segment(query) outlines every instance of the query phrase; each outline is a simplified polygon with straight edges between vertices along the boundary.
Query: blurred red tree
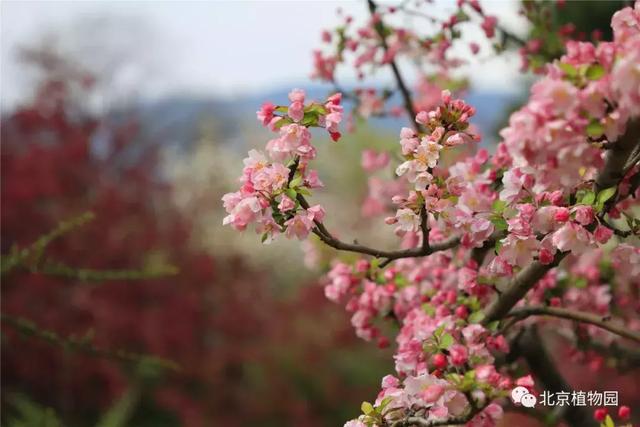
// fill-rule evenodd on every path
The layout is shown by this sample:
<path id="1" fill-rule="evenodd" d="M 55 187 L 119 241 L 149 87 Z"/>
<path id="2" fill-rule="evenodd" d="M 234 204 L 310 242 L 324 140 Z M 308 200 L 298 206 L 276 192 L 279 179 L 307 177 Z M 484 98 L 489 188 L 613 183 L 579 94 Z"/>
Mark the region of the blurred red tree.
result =
<path id="1" fill-rule="evenodd" d="M 352 415 L 344 409 L 356 406 L 352 396 L 366 394 L 373 384 L 352 386 L 344 376 L 334 373 L 356 344 L 345 318 L 326 305 L 319 287 L 305 288 L 294 302 L 279 301 L 268 293 L 266 273 L 249 270 L 231 253 L 217 259 L 190 245 L 191 223 L 173 206 L 170 188 L 159 175 L 155 145 L 142 142 L 134 114 L 117 119 L 107 114 L 91 114 L 87 104 L 95 80 L 60 57 L 41 51 L 30 51 L 26 57 L 45 72 L 31 103 L 2 118 L 2 252 L 27 245 L 62 221 L 89 209 L 97 215 L 92 223 L 52 243 L 46 253 L 72 266 L 100 269 L 128 269 L 167 261 L 179 267 L 178 276 L 135 281 L 123 280 L 89 284 L 40 274 L 13 272 L 3 279 L 2 313 L 31 319 L 38 325 L 66 336 L 92 336 L 96 346 L 152 354 L 176 361 L 184 370 L 168 374 L 152 388 L 145 389 L 133 415 L 136 425 L 252 425 L 260 419 L 260 425 L 294 425 L 316 419 L 316 425 L 328 425 Z M 49 344 L 20 336 L 8 327 L 3 327 L 3 407 L 8 393 L 19 391 L 57 409 L 67 422 L 84 426 L 139 380 L 130 367 L 53 348 Z M 328 320 L 325 330 L 303 326 L 318 318 Z M 215 267 L 224 262 L 233 276 Z M 292 350 L 290 342 L 300 343 Z"/>

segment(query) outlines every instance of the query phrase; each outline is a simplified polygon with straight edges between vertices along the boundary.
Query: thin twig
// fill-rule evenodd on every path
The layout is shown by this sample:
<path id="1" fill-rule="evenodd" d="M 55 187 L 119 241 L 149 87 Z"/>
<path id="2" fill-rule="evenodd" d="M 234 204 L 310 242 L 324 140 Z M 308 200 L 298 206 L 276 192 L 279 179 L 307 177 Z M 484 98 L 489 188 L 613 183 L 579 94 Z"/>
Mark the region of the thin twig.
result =
<path id="1" fill-rule="evenodd" d="M 423 130 L 421 125 L 415 121 L 416 115 L 413 100 L 397 64 L 394 59 L 390 59 L 389 64 L 391 68 L 398 87 L 403 98 L 405 109 L 414 128 L 417 132 L 422 132 Z M 388 46 L 384 31 L 385 26 L 380 16 L 379 19 L 374 25 L 376 31 L 380 39 L 381 46 L 387 54 L 388 50 Z M 376 16 L 377 4 L 372 0 L 367 0 L 370 14 L 372 17 Z"/>
<path id="2" fill-rule="evenodd" d="M 592 314 L 564 308 L 541 306 L 528 306 L 514 309 L 504 317 L 510 317 L 517 321 L 536 315 L 556 317 L 594 325 L 618 335 L 640 343 L 640 334 L 632 332 L 623 326 L 603 319 L 602 317 Z"/>
<path id="3" fill-rule="evenodd" d="M 11 316 L 3 313 L 0 317 L 2 321 L 23 335 L 40 339 L 63 349 L 68 349 L 92 356 L 120 361 L 128 363 L 137 363 L 146 362 L 151 363 L 159 367 L 177 371 L 181 369 L 179 365 L 172 361 L 153 356 L 129 352 L 122 350 L 113 351 L 101 349 L 96 347 L 86 338 L 63 337 L 55 332 L 49 330 L 41 329 L 31 321 L 23 318 Z"/>

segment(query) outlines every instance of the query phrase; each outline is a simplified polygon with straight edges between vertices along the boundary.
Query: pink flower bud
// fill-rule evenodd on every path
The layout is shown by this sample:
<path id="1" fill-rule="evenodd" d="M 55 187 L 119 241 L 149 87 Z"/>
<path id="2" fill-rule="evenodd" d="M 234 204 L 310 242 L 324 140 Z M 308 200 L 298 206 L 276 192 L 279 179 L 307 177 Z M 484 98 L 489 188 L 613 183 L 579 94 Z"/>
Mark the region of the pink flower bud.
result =
<path id="1" fill-rule="evenodd" d="M 438 353 L 433 356 L 432 361 L 433 365 L 438 369 L 444 369 L 447 365 L 447 360 L 445 356 L 441 353 Z"/>
<path id="2" fill-rule="evenodd" d="M 575 217 L 577 222 L 584 226 L 588 225 L 592 223 L 594 219 L 594 209 L 590 206 L 579 206 L 575 208 Z"/>
<path id="3" fill-rule="evenodd" d="M 426 125 L 429 121 L 429 117 L 428 113 L 424 111 L 420 111 L 416 116 L 416 122 L 421 124 Z"/>
<path id="4" fill-rule="evenodd" d="M 388 338 L 384 336 L 380 336 L 377 341 L 377 347 L 381 349 L 383 349 L 389 347 L 390 343 L 389 339 Z"/>
<path id="5" fill-rule="evenodd" d="M 607 409 L 603 408 L 599 408 L 594 411 L 594 419 L 599 422 L 600 422 L 604 421 L 607 415 Z"/>
<path id="6" fill-rule="evenodd" d="M 560 206 L 563 202 L 564 197 L 562 191 L 558 190 L 553 192 L 549 194 L 549 200 L 552 204 L 556 206 Z"/>
<path id="7" fill-rule="evenodd" d="M 433 384 L 425 389 L 422 393 L 422 398 L 428 403 L 432 403 L 439 399 L 443 394 L 445 390 L 442 386 L 437 384 Z"/>
<path id="8" fill-rule="evenodd" d="M 570 217 L 570 213 L 567 207 L 562 207 L 558 209 L 557 209 L 554 215 L 554 220 L 557 222 L 564 222 L 568 221 Z"/>
<path id="9" fill-rule="evenodd" d="M 619 407 L 618 412 L 618 416 L 621 420 L 625 421 L 629 419 L 630 418 L 631 410 L 628 406 L 624 405 Z"/>
<path id="10" fill-rule="evenodd" d="M 539 251 L 538 259 L 541 264 L 546 265 L 550 264 L 553 260 L 554 259 L 554 255 L 549 249 L 543 248 Z"/>
<path id="11" fill-rule="evenodd" d="M 460 366 L 465 364 L 468 358 L 468 353 L 467 348 L 459 344 L 453 344 L 449 349 L 450 357 L 452 365 Z"/>
<path id="12" fill-rule="evenodd" d="M 465 319 L 468 315 L 468 310 L 466 306 L 462 305 L 461 305 L 456 308 L 454 313 L 458 318 Z"/>

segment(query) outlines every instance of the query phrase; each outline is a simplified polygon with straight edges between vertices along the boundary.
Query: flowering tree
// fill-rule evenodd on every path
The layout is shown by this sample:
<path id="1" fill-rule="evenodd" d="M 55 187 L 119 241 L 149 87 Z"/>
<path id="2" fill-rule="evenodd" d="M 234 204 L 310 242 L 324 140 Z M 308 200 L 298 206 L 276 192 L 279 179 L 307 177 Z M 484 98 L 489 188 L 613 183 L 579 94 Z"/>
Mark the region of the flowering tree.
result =
<path id="1" fill-rule="evenodd" d="M 541 331 L 552 331 L 573 349 L 573 358 L 601 364 L 605 359 L 621 369 L 633 366 L 640 337 L 639 305 L 640 265 L 638 202 L 640 179 L 640 3 L 617 12 L 612 18 L 613 41 L 577 41 L 565 26 L 554 33 L 565 54 L 543 65 L 547 50 L 541 37 L 524 41 L 502 29 L 495 17 L 486 15 L 477 0 L 459 0 L 454 14 L 443 18 L 406 7 L 382 7 L 369 0 L 370 19 L 359 28 L 348 15 L 334 32 L 323 32 L 323 41 L 334 49 L 314 52 L 315 77 L 335 83 L 335 69 L 355 56 L 354 66 L 361 78 L 383 67 L 390 67 L 396 86 L 379 93 L 373 88 L 334 94 L 323 102 L 307 102 L 304 91 L 294 89 L 289 95 L 290 105 L 263 104 L 257 118 L 276 136 L 266 144 L 266 154 L 253 149 L 245 161 L 239 190 L 222 197 L 228 215 L 223 222 L 242 232 L 252 223 L 266 244 L 280 234 L 304 240 L 313 235 L 332 248 L 363 255 L 351 264 L 336 260 L 325 278 L 328 299 L 346 305 L 358 336 L 384 347 L 391 342 L 380 326 L 387 321 L 397 326 L 394 374 L 382 378 L 382 389 L 373 403 L 363 402 L 362 415 L 345 426 L 429 426 L 446 425 L 495 426 L 514 386 L 558 392 L 572 390 L 557 369 L 540 338 Z M 367 201 L 377 206 L 373 213 L 392 212 L 385 220 L 401 240 L 400 249 L 385 249 L 342 240 L 326 225 L 324 208 L 307 200 L 322 183 L 311 165 L 316 153 L 310 128 L 325 128 L 335 142 L 341 137 L 337 127 L 344 117 L 342 97 L 355 101 L 354 114 L 362 117 L 406 113 L 411 125 L 400 130 L 400 154 L 395 181 L 378 180 Z M 512 114 L 493 155 L 479 146 L 480 136 L 470 123 L 476 109 L 451 94 L 461 87 L 450 75 L 466 58 L 455 57 L 452 47 L 460 44 L 461 23 L 477 21 L 498 54 L 510 43 L 519 44 L 524 67 L 540 74 L 525 105 Z M 597 421 L 613 426 L 613 418 L 601 407 L 593 414 L 579 406 L 567 406 L 561 416 L 571 426 L 591 426 Z M 398 14 L 418 15 L 437 28 L 430 35 L 388 24 Z M 418 64 L 420 83 L 412 92 L 398 65 L 404 56 Z M 391 155 L 365 151 L 362 164 L 369 173 L 388 166 Z M 523 13 L 533 21 L 540 18 L 542 6 L 528 1 Z M 613 417 L 623 421 L 630 417 L 630 409 L 621 403 Z M 471 42 L 468 54 L 478 54 L 482 46 Z M 397 92 L 403 106 L 389 106 Z"/>

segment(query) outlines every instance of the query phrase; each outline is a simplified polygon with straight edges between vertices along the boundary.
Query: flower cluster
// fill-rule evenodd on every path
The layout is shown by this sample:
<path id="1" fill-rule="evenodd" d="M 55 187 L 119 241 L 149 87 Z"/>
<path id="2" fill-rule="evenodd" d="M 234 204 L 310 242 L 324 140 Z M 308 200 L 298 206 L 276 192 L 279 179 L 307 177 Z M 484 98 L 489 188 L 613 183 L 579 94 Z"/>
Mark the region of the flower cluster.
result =
<path id="1" fill-rule="evenodd" d="M 476 425 L 491 425 L 484 421 L 498 419 L 502 413 L 500 407 L 491 403 L 492 399 L 503 395 L 515 383 L 509 376 L 499 372 L 495 366 L 494 353 L 507 353 L 509 348 L 505 338 L 477 323 L 477 311 L 489 294 L 487 287 L 480 284 L 472 267 L 455 267 L 449 255 L 442 254 L 419 261 L 407 260 L 383 272 L 364 260 L 358 261 L 353 267 L 338 262 L 329 273 L 324 293 L 333 301 L 346 303 L 347 310 L 353 312 L 352 321 L 358 335 L 367 340 L 376 339 L 379 347 L 388 346 L 388 340 L 373 323 L 377 320 L 392 318 L 399 322 L 400 331 L 396 339 L 398 346 L 395 356 L 397 377 L 389 375 L 382 380 L 382 389 L 375 402 L 357 422 L 381 424 L 401 419 L 411 413 L 410 408 L 420 408 L 423 417 L 434 421 L 441 421 L 466 413 L 471 406 L 486 408 L 474 418 Z"/>
<path id="2" fill-rule="evenodd" d="M 510 340 L 517 340 L 524 327 L 549 324 L 573 348 L 567 359 L 587 364 L 593 370 L 603 369 L 605 358 L 592 349 L 622 343 L 620 336 L 640 341 L 637 296 L 640 289 L 640 249 L 628 237 L 640 234 L 640 222 L 636 217 L 640 195 L 640 156 L 628 142 L 640 126 L 640 4 L 618 11 L 612 19 L 614 40 L 595 44 L 568 40 L 565 55 L 541 69 L 541 78 L 532 86 L 530 99 L 511 116 L 493 156 L 475 144 L 480 138 L 470 123 L 476 110 L 428 78 L 420 82 L 417 102 L 406 96 L 405 108 L 416 124 L 400 131 L 401 162 L 395 163 L 387 152 L 364 151 L 361 166 L 369 173 L 395 166 L 397 178 L 392 182 L 372 175 L 362 212 L 365 216 L 385 214 L 402 240 L 399 251 L 386 251 L 339 241 L 323 228 L 316 230 L 322 240 L 335 248 L 376 257 L 347 262 L 336 260 L 325 279 L 326 298 L 346 306 L 357 335 L 384 348 L 392 344 L 384 324 L 390 322 L 396 327 L 395 374 L 384 378 L 376 402 L 362 404 L 363 416 L 346 424 L 351 427 L 385 427 L 417 416 L 425 423 L 445 424 L 454 419 L 475 427 L 493 427 L 503 413 L 497 403 L 514 384 L 534 388 L 532 376 L 521 376 L 495 356 L 511 352 Z M 307 113 L 316 107 L 304 107 L 304 98 L 294 92 L 291 106 L 269 108 L 289 115 L 283 118 L 261 113 L 263 123 L 282 135 L 267 147 L 272 161 L 300 161 L 293 168 L 266 161 L 258 170 L 281 175 L 288 170 L 291 175 L 275 180 L 253 178 L 254 166 L 242 176 L 247 196 L 224 196 L 248 201 L 251 218 L 266 218 L 288 234 L 304 238 L 325 213 L 318 207 L 300 206 L 301 190 L 313 188 L 305 165 L 316 154 L 309 146 Z M 495 18 L 486 15 L 476 1 L 459 1 L 457 14 L 441 22 L 441 38 L 422 38 L 409 30 L 387 26 L 382 17 L 393 9 L 374 8 L 368 25 L 353 31 L 351 18 L 333 34 L 324 33 L 323 41 L 336 44 L 337 54 L 329 58 L 316 53 L 317 76 L 334 81 L 334 69 L 348 51 L 354 52 L 356 70 L 392 63 L 399 54 L 419 54 L 444 68 L 444 74 L 458 63 L 445 55 L 457 33 L 457 25 L 470 17 L 461 10 L 481 16 L 481 27 L 487 37 L 495 39 L 501 30 Z M 361 117 L 378 115 L 385 108 L 376 91 L 359 91 L 355 106 Z M 562 310 L 557 318 L 535 319 L 525 310 L 533 307 L 537 310 Z M 600 320 L 614 314 L 623 332 Z M 512 301 L 501 297 L 519 292 L 525 290 Z M 492 309 L 506 300 L 498 316 Z M 619 162 L 610 159 L 623 153 L 626 157 Z"/>
<path id="3" fill-rule="evenodd" d="M 338 125 L 342 119 L 341 94 L 330 96 L 324 104 L 312 103 L 305 105 L 305 92 L 296 88 L 289 94 L 290 106 L 277 106 L 266 102 L 257 113 L 258 120 L 266 127 L 279 135 L 265 144 L 268 156 L 256 150 L 251 150 L 244 163 L 240 190 L 223 196 L 224 207 L 228 213 L 223 222 L 240 231 L 245 230 L 249 224 L 256 223 L 256 232 L 263 233 L 262 242 L 270 242 L 278 233 L 285 233 L 286 237 L 306 238 L 318 221 L 322 221 L 325 211 L 320 205 L 310 206 L 301 201 L 301 196 L 310 194 L 308 190 L 323 187 L 317 172 L 308 167 L 309 161 L 316 157 L 316 149 L 311 143 L 312 136 L 309 128 L 314 127 L 326 128 L 333 140 L 338 140 L 340 136 Z"/>
<path id="4" fill-rule="evenodd" d="M 447 184 L 444 179 L 448 173 L 446 169 L 437 167 L 441 154 L 445 149 L 469 143 L 478 139 L 476 135 L 468 131 L 470 118 L 475 114 L 474 108 L 459 100 L 452 100 L 449 91 L 442 91 L 442 104 L 430 112 L 423 111 L 417 114 L 416 121 L 426 132 L 415 131 L 409 128 L 402 128 L 400 135 L 400 143 L 405 161 L 396 168 L 397 176 L 404 176 L 415 186 L 407 198 L 400 195 L 393 198 L 394 202 L 400 206 L 394 217 L 387 218 L 387 224 L 399 224 L 397 229 L 399 233 L 418 231 L 421 220 L 419 211 L 424 207 L 427 212 L 442 212 L 451 206 L 451 197 L 459 195 L 456 186 Z"/>

